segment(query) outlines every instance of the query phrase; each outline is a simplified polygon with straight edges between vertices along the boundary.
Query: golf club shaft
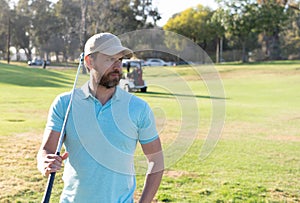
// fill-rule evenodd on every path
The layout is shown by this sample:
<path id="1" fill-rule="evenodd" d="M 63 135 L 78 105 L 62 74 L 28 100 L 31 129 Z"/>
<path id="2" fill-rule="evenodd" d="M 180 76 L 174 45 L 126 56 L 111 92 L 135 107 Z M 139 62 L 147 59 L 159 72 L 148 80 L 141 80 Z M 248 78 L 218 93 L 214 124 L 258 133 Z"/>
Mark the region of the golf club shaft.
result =
<path id="1" fill-rule="evenodd" d="M 77 82 L 80 69 L 83 63 L 84 53 L 82 53 L 80 57 L 80 61 L 78 66 L 76 75 L 75 79 L 71 93 L 70 99 L 67 110 L 65 116 L 59 139 L 55 154 L 60 156 L 60 152 L 62 147 L 65 134 L 65 129 L 69 113 L 71 108 L 73 97 L 75 90 Z M 52 189 L 56 173 L 57 172 L 51 172 L 48 178 L 47 184 L 42 201 L 42 203 L 49 203 Z"/>

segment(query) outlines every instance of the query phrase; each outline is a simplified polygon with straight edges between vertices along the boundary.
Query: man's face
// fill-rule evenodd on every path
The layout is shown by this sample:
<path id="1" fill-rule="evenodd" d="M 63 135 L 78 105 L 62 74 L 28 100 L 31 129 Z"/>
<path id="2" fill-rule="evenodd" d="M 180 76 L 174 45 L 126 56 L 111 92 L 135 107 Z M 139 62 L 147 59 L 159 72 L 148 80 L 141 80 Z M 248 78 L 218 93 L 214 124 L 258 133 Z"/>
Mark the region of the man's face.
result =
<path id="1" fill-rule="evenodd" d="M 120 80 L 122 76 L 122 54 L 118 54 L 111 56 L 106 55 L 99 53 L 98 53 L 96 58 L 94 60 L 94 66 L 93 77 L 97 84 L 103 86 L 107 88 L 112 88 L 118 85 Z"/>

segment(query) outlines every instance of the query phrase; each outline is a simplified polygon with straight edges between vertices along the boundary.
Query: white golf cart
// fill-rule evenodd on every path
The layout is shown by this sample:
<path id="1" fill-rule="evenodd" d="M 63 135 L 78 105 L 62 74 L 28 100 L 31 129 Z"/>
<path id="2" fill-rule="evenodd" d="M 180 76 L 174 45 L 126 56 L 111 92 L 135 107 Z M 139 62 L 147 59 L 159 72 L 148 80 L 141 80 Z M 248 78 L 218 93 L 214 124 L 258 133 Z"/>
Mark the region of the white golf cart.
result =
<path id="1" fill-rule="evenodd" d="M 143 75 L 142 64 L 143 61 L 139 60 L 123 60 L 123 66 L 124 70 L 125 68 L 127 69 L 124 74 L 122 79 L 120 81 L 119 86 L 123 89 L 129 92 L 139 91 L 140 90 L 142 92 L 147 92 L 147 87 L 146 83 L 143 79 Z"/>

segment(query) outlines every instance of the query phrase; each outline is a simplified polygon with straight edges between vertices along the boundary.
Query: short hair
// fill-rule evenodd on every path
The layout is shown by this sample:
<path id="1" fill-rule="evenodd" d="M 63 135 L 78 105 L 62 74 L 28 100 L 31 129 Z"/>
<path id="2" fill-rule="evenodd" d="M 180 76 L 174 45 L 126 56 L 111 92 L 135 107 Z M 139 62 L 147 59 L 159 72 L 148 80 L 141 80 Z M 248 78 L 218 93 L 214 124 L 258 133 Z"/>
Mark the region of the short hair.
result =
<path id="1" fill-rule="evenodd" d="M 88 55 L 88 57 L 90 57 L 94 60 L 96 60 L 97 56 L 99 52 L 95 52 Z M 86 63 L 84 59 L 84 66 L 87 67 L 88 72 L 90 72 L 90 69 Z"/>

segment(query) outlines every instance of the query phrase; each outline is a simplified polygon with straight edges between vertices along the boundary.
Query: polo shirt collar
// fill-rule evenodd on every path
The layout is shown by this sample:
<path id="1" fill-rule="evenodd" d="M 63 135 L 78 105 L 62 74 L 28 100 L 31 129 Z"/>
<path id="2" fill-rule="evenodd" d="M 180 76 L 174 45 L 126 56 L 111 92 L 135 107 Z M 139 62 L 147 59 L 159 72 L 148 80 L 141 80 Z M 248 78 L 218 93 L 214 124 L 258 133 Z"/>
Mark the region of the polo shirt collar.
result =
<path id="1" fill-rule="evenodd" d="M 87 81 L 81 88 L 83 94 L 81 96 L 82 99 L 86 99 L 91 96 L 92 97 L 94 97 L 91 92 L 89 87 L 89 83 L 91 82 Z M 120 100 L 121 96 L 122 98 L 122 91 L 119 86 L 116 86 L 116 88 L 115 92 L 112 97 L 113 102 L 114 101 L 116 101 Z"/>

